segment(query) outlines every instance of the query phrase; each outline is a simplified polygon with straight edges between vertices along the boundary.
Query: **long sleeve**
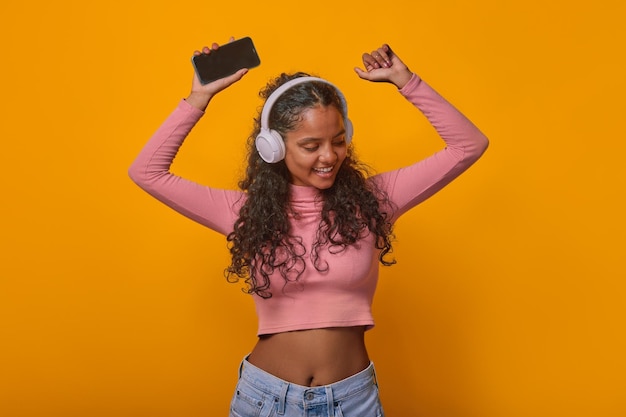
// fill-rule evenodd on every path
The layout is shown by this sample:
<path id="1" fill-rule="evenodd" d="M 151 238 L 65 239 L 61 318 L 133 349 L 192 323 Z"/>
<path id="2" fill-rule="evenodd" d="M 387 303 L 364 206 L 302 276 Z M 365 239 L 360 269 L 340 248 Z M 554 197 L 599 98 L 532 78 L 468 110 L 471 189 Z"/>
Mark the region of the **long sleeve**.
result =
<path id="1" fill-rule="evenodd" d="M 188 180 L 175 175 L 170 170 L 171 165 L 180 147 L 191 130 L 200 119 L 204 113 L 190 105 L 182 99 L 177 107 L 154 134 L 141 151 L 129 169 L 129 176 L 140 187 L 161 202 L 193 220 L 222 234 L 226 235 L 231 232 L 240 207 L 244 200 L 245 196 L 242 192 L 212 188 Z"/>
<path id="2" fill-rule="evenodd" d="M 452 181 L 477 161 L 488 147 L 488 140 L 482 132 L 467 118 L 426 83 L 414 74 L 410 81 L 399 91 L 402 95 L 422 112 L 444 141 L 446 147 L 429 157 L 407 167 L 377 175 L 373 178 L 386 190 L 394 206 L 394 221 L 401 215 L 411 208 L 427 199 Z"/>

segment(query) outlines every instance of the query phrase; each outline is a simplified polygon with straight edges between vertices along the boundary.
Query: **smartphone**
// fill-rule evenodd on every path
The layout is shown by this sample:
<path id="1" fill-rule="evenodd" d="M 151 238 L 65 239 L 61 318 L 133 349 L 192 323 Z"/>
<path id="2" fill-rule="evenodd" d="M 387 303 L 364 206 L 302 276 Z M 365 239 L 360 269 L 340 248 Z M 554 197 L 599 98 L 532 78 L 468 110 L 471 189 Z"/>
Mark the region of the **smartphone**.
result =
<path id="1" fill-rule="evenodd" d="M 192 57 L 192 62 L 199 79 L 202 84 L 206 84 L 234 73 L 243 68 L 253 68 L 260 65 L 260 59 L 252 40 L 250 37 L 246 37 L 221 45 L 218 50 L 213 50 L 208 54 L 203 54 Z"/>

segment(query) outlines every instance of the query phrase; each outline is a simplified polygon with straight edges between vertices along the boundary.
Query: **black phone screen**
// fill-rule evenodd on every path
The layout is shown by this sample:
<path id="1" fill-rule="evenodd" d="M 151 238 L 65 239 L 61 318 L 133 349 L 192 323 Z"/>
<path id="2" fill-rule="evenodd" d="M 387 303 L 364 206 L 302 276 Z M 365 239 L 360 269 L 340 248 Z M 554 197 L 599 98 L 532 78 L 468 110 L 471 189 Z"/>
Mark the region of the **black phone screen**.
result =
<path id="1" fill-rule="evenodd" d="M 204 54 L 192 57 L 192 62 L 201 83 L 206 84 L 234 73 L 243 68 L 253 68 L 260 65 L 260 60 L 255 47 L 250 37 L 245 37 L 220 46 L 219 49 L 211 51 L 210 54 Z"/>

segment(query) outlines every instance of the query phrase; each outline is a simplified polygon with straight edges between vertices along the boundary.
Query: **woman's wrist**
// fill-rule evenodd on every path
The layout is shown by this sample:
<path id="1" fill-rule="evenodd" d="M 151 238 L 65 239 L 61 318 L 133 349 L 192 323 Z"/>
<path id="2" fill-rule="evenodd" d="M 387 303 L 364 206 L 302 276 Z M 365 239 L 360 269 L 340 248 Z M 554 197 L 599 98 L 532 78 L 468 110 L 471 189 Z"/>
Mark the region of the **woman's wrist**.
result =
<path id="1" fill-rule="evenodd" d="M 413 75 L 413 74 L 407 67 L 406 71 L 403 71 L 393 76 L 393 78 L 389 80 L 399 89 L 402 89 L 411 79 Z"/>
<path id="2" fill-rule="evenodd" d="M 191 105 L 197 108 L 202 111 L 204 111 L 208 105 L 213 95 L 209 93 L 204 93 L 192 91 L 189 95 L 185 100 Z"/>

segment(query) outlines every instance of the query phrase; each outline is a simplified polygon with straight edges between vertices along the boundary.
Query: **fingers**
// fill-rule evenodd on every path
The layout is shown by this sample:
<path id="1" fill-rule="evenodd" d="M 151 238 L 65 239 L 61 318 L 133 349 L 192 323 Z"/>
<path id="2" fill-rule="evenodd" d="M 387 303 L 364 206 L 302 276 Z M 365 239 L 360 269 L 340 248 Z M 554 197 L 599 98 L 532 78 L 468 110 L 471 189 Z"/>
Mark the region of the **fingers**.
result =
<path id="1" fill-rule="evenodd" d="M 193 55 L 196 56 L 203 54 L 210 54 L 212 50 L 213 51 L 219 49 L 219 44 L 214 42 L 215 43 L 212 43 L 211 47 L 205 46 L 199 51 L 199 50 L 194 51 Z M 235 38 L 231 36 L 228 41 L 229 43 L 234 41 L 236 39 Z"/>
<path id="2" fill-rule="evenodd" d="M 374 82 L 384 82 L 393 84 L 400 88 L 405 85 L 412 74 L 406 66 L 387 44 L 383 44 L 382 46 L 368 53 L 363 53 L 362 58 L 364 69 L 358 68 L 354 69 L 357 75 L 362 79 Z"/>
<path id="3" fill-rule="evenodd" d="M 364 53 L 362 56 L 363 63 L 367 71 L 371 71 L 375 69 L 382 68 L 388 68 L 392 66 L 392 62 L 391 57 L 392 55 L 391 50 L 386 43 L 379 48 L 375 50 L 370 53 Z"/>

